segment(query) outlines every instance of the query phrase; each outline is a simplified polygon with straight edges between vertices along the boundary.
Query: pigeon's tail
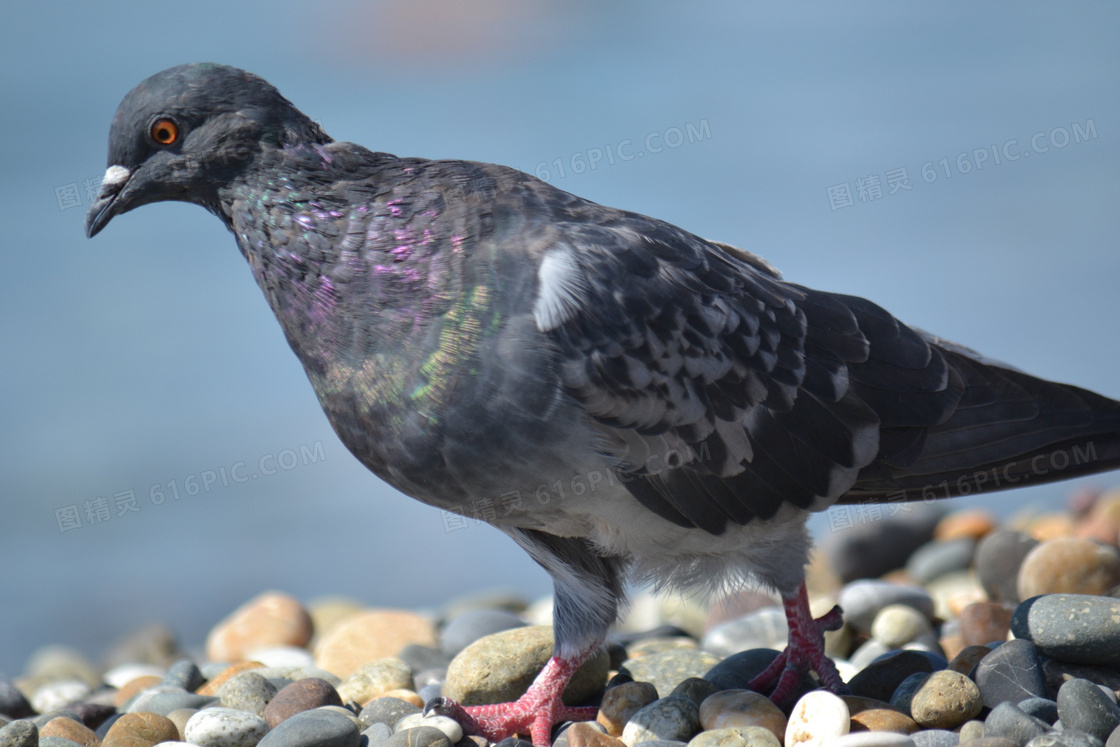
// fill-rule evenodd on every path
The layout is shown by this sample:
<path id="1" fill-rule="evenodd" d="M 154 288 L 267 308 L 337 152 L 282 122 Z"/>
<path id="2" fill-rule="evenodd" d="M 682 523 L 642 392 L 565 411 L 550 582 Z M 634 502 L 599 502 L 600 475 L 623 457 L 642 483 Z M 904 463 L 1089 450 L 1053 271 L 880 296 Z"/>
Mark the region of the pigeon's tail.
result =
<path id="1" fill-rule="evenodd" d="M 944 341 L 931 339 L 946 359 L 961 396 L 950 416 L 938 425 L 924 428 L 884 427 L 879 457 L 861 472 L 851 491 L 841 499 L 842 503 L 910 501 L 962 496 L 1060 480 L 1120 468 L 1120 403 L 1084 389 L 1040 379 L 983 358 Z"/>

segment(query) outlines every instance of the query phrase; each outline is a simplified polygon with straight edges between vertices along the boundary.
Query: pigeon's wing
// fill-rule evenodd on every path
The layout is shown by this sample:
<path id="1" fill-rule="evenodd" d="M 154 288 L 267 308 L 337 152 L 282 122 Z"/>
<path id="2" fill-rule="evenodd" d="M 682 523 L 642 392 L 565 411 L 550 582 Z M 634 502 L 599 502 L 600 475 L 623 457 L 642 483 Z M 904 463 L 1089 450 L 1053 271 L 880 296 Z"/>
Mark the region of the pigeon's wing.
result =
<path id="1" fill-rule="evenodd" d="M 583 203 L 552 219 L 558 234 L 539 257 L 539 291 L 534 311 L 538 327 L 551 336 L 559 352 L 563 386 L 583 406 L 603 435 L 604 449 L 638 477 L 626 486 L 648 509 L 675 523 L 721 533 L 726 526 L 772 516 L 784 504 L 817 511 L 839 500 L 909 500 L 934 494 L 926 486 L 940 486 L 937 498 L 976 491 L 976 474 L 1014 463 L 1007 475 L 1021 475 L 1038 455 L 1068 448 L 1069 468 L 1036 473 L 1037 482 L 1120 465 L 1120 403 L 1071 387 L 1031 377 L 914 330 L 866 299 L 818 291 L 783 282 L 767 264 L 740 250 L 706 241 L 658 220 Z M 1022 482 L 989 479 L 982 489 L 1011 487 Z M 1077 457 L 1087 464 L 1074 470 Z"/>
<path id="2" fill-rule="evenodd" d="M 770 517 L 786 502 L 807 509 L 821 509 L 845 494 L 880 451 L 879 434 L 884 415 L 898 422 L 929 425 L 946 420 L 962 395 L 962 383 L 930 343 L 868 301 L 818 292 L 782 282 L 769 265 L 740 250 L 708 242 L 662 222 L 629 213 L 589 205 L 576 209 L 540 260 L 536 324 L 553 338 L 559 352 L 563 386 L 581 403 L 603 434 L 604 449 L 639 477 L 627 486 L 648 509 L 675 523 L 721 533 L 728 523 L 744 524 L 756 517 Z M 860 364 L 871 397 L 856 395 L 851 382 L 851 367 Z"/>

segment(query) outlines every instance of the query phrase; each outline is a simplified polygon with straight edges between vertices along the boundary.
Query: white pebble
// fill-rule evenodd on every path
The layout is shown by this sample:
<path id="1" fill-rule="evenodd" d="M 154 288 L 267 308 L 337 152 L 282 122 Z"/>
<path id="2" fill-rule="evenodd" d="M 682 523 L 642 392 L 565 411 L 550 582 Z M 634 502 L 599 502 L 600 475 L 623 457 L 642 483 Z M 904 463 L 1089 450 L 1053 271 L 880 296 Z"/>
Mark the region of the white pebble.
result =
<path id="1" fill-rule="evenodd" d="M 314 666 L 314 659 L 311 653 L 303 648 L 291 646 L 276 646 L 257 649 L 250 652 L 244 659 L 252 661 L 259 661 L 267 667 L 287 667 L 298 668 Z"/>
<path id="2" fill-rule="evenodd" d="M 199 711 L 187 721 L 183 736 L 187 742 L 204 747 L 254 747 L 269 730 L 267 723 L 263 718 L 252 713 L 224 707 L 215 707 Z"/>
<path id="3" fill-rule="evenodd" d="M 822 747 L 833 744 L 839 737 L 848 734 L 850 727 L 850 713 L 847 705 L 841 698 L 825 690 L 816 690 L 806 694 L 798 701 L 789 717 L 784 742 L 785 747 Z"/>
<path id="4" fill-rule="evenodd" d="M 931 626 L 924 614 L 905 604 L 893 604 L 885 607 L 876 615 L 871 630 L 871 636 L 889 649 L 897 648 L 916 639 L 921 636 L 931 633 Z"/>
<path id="5" fill-rule="evenodd" d="M 163 668 L 148 664 L 134 663 L 126 663 L 108 670 L 102 677 L 103 681 L 114 688 L 120 688 L 132 680 L 142 676 L 153 676 L 162 677 L 165 671 Z"/>
<path id="6" fill-rule="evenodd" d="M 58 680 L 43 685 L 36 690 L 31 700 L 31 704 L 35 711 L 41 714 L 58 709 L 82 699 L 91 694 L 92 689 L 86 682 L 79 680 Z"/>
<path id="7" fill-rule="evenodd" d="M 445 716 L 429 716 L 425 717 L 421 712 L 403 718 L 394 725 L 394 730 L 398 733 L 406 729 L 422 726 L 431 726 L 443 732 L 453 744 L 459 742 L 463 736 L 462 727 L 454 720 Z"/>

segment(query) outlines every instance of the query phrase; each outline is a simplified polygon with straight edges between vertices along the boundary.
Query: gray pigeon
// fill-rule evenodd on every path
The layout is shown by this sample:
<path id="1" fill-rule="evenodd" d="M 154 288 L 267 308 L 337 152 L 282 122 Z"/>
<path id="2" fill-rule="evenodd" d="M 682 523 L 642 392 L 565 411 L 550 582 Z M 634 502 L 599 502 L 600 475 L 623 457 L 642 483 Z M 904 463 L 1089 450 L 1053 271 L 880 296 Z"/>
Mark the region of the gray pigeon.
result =
<path id="1" fill-rule="evenodd" d="M 626 578 L 674 589 L 726 590 L 752 578 L 782 594 L 791 631 L 789 648 L 750 684 L 781 703 L 810 669 L 835 692 L 845 686 L 823 651 L 823 632 L 841 624 L 839 608 L 813 621 L 804 588 L 808 514 L 835 504 L 939 499 L 1120 467 L 1120 403 L 1075 387 L 1038 379 L 904 324 L 868 300 L 791 285 L 759 257 L 642 215 L 597 205 L 513 169 L 491 164 L 399 157 L 334 140 L 261 78 L 228 66 L 192 63 L 153 75 L 126 95 L 111 124 L 107 173 L 86 221 L 91 238 L 118 214 L 161 199 L 197 203 L 215 214 L 232 233 L 340 439 L 367 468 L 404 493 L 441 509 L 483 518 L 507 534 L 552 575 L 555 586 L 555 656 L 517 703 L 465 708 L 443 698 L 429 705 L 491 741 L 526 731 L 544 747 L 557 720 L 594 718 L 595 708 L 566 707 L 559 697 L 572 673 L 600 645 L 623 603 Z"/>

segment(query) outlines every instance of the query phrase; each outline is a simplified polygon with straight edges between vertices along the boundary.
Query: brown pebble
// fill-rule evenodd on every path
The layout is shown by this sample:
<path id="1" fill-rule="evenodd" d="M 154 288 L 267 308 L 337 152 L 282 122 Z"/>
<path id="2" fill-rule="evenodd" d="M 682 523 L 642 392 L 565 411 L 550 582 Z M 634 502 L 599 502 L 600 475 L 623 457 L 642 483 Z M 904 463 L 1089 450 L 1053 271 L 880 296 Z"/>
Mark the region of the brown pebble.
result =
<path id="1" fill-rule="evenodd" d="M 875 699 L 856 696 L 840 696 L 849 709 L 851 720 L 850 732 L 869 731 L 883 731 L 910 734 L 920 729 L 916 722 L 908 716 L 894 708 L 888 703 Z"/>
<path id="2" fill-rule="evenodd" d="M 409 611 L 397 610 L 369 610 L 351 615 L 339 623 L 320 640 L 315 651 L 316 666 L 343 678 L 348 677 L 366 663 L 376 660 L 396 656 L 406 645 L 415 644 L 434 647 L 438 645 L 435 628 L 428 618 Z"/>
<path id="3" fill-rule="evenodd" d="M 948 664 L 947 669 L 968 676 L 983 657 L 990 653 L 991 649 L 984 645 L 973 645 L 963 649 L 952 658 Z"/>
<path id="4" fill-rule="evenodd" d="M 950 729 L 978 716 L 983 708 L 983 700 L 976 684 L 965 675 L 947 670 L 941 670 L 932 674 L 920 685 L 911 698 L 910 707 L 911 715 L 915 722 L 924 727 L 936 729 Z"/>
<path id="5" fill-rule="evenodd" d="M 1034 518 L 1025 529 L 1027 534 L 1040 542 L 1044 542 L 1059 538 L 1071 537 L 1075 530 L 1073 518 L 1063 513 L 1047 514 Z"/>
<path id="6" fill-rule="evenodd" d="M 200 709 L 190 708 L 182 708 L 174 710 L 167 714 L 167 718 L 173 722 L 178 730 L 180 741 L 185 741 L 185 731 L 187 721 Z"/>
<path id="7" fill-rule="evenodd" d="M 179 740 L 179 732 L 174 723 L 164 716 L 149 712 L 127 713 L 116 721 L 109 730 L 102 743 L 102 747 L 150 747 L 161 742 Z"/>
<path id="8" fill-rule="evenodd" d="M 386 692 L 377 697 L 390 697 L 399 699 L 421 708 L 426 704 L 417 692 L 406 689 L 394 689 Z"/>
<path id="9" fill-rule="evenodd" d="M 1061 538 L 1042 543 L 1030 551 L 1024 560 L 1019 572 L 1018 587 L 1020 599 L 1028 599 L 1035 596 L 1054 593 L 1065 594 L 1107 595 L 1113 587 L 1120 585 L 1120 554 L 1115 547 L 1105 546 L 1087 539 Z"/>
<path id="10" fill-rule="evenodd" d="M 1012 609 L 1005 605 L 994 602 L 975 602 L 961 611 L 959 618 L 961 636 L 966 646 L 984 645 L 989 643 L 1006 641 L 1009 632 Z"/>
<path id="11" fill-rule="evenodd" d="M 230 679 L 241 672 L 257 668 L 261 668 L 264 666 L 261 662 L 251 661 L 244 661 L 232 665 L 223 670 L 211 680 L 207 682 L 197 689 L 197 694 L 207 696 L 217 696 L 221 686 Z"/>
<path id="12" fill-rule="evenodd" d="M 263 716 L 271 729 L 296 714 L 322 706 L 330 705 L 341 706 L 342 701 L 334 686 L 328 682 L 319 678 L 306 678 L 294 682 L 280 689 L 264 709 Z"/>
<path id="13" fill-rule="evenodd" d="M 607 729 L 608 734 L 614 737 L 620 737 L 627 722 L 640 709 L 658 699 L 657 689 L 650 683 L 634 681 L 621 684 L 607 690 L 604 694 L 596 720 Z"/>
<path id="14" fill-rule="evenodd" d="M 780 740 L 784 738 L 788 724 L 786 715 L 766 696 L 747 690 L 733 689 L 715 693 L 704 700 L 699 709 L 699 721 L 703 730 L 723 729 L 756 726 L 763 727 L 770 731 Z"/>
<path id="15" fill-rule="evenodd" d="M 950 659 L 956 657 L 962 650 L 966 648 L 962 637 L 958 634 L 942 635 L 939 641 L 939 643 L 945 656 Z"/>
<path id="16" fill-rule="evenodd" d="M 1093 505 L 1087 516 L 1079 522 L 1075 530 L 1075 536 L 1088 539 L 1093 539 L 1113 545 L 1117 545 L 1120 532 L 1120 493 L 1114 491 L 1100 497 Z"/>
<path id="17" fill-rule="evenodd" d="M 984 509 L 966 509 L 949 514 L 938 523 L 934 531 L 934 539 L 941 541 L 963 538 L 970 538 L 979 540 L 992 531 L 998 526 L 998 519 L 993 513 Z"/>
<path id="18" fill-rule="evenodd" d="M 278 646 L 306 647 L 310 641 L 313 633 L 311 618 L 299 601 L 289 595 L 278 592 L 266 592 L 245 603 L 211 630 L 206 642 L 206 654 L 211 661 L 241 661 L 255 649 Z"/>
<path id="19" fill-rule="evenodd" d="M 577 722 L 566 730 L 569 747 L 627 747 L 620 739 L 609 735 L 603 734 L 587 723 Z"/>
<path id="20" fill-rule="evenodd" d="M 119 708 L 132 698 L 147 688 L 160 684 L 163 680 L 159 676 L 151 675 L 144 675 L 135 678 L 124 684 L 113 696 L 113 705 Z"/>
<path id="21" fill-rule="evenodd" d="M 83 724 L 66 717 L 57 717 L 52 719 L 39 730 L 39 737 L 62 737 L 76 742 L 84 747 L 97 747 L 102 743 L 94 732 Z"/>

